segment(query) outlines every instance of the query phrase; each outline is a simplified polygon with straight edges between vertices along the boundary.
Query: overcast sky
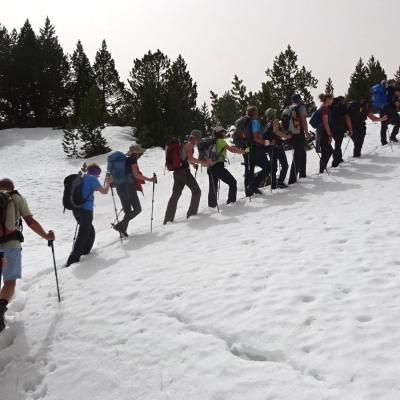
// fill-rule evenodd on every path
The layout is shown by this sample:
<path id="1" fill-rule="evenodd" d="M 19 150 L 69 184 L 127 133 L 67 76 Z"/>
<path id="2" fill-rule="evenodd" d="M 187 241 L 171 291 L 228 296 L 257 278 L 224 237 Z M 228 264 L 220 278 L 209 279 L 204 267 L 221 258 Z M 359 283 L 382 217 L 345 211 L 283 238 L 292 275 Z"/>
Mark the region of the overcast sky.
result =
<path id="1" fill-rule="evenodd" d="M 258 90 L 265 79 L 265 70 L 272 65 L 274 57 L 290 43 L 299 56 L 299 64 L 313 71 L 314 76 L 319 79 L 319 91 L 324 89 L 327 78 L 331 75 L 337 96 L 347 90 L 350 75 L 359 57 L 367 59 L 372 53 L 379 59 L 389 75 L 393 75 L 400 64 L 398 38 L 400 11 L 400 0 L 285 0 L 127 0 L 71 0 L 67 1 L 51 0 L 0 0 L 0 23 L 10 29 L 15 28 L 19 30 L 27 17 L 36 31 L 43 26 L 46 15 L 50 17 L 65 51 L 72 53 L 79 38 L 82 42 L 85 50 L 92 61 L 104 37 L 116 62 L 117 69 L 124 80 L 128 77 L 134 58 L 141 58 L 146 51 L 160 49 L 173 59 L 182 54 L 194 79 L 198 83 L 199 101 L 209 101 L 209 90 L 221 93 L 229 88 L 234 74 L 238 74 L 249 90 Z"/>

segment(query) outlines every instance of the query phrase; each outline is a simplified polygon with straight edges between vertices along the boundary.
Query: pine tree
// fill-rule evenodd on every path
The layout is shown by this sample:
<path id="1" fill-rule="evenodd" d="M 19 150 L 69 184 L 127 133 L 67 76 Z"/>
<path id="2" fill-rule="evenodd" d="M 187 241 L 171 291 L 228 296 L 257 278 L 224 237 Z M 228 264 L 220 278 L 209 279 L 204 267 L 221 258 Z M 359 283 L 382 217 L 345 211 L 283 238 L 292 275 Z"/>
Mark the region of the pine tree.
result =
<path id="1" fill-rule="evenodd" d="M 193 127 L 196 115 L 197 85 L 193 80 L 187 69 L 186 62 L 180 54 L 177 59 L 173 62 L 166 72 L 165 77 L 165 100 L 164 104 L 166 124 L 168 128 L 168 135 L 171 135 L 183 137 L 188 134 Z M 154 144 L 160 145 L 163 144 L 163 138 L 162 141 Z"/>
<path id="2" fill-rule="evenodd" d="M 149 51 L 142 59 L 135 59 L 128 81 L 130 86 L 132 97 L 132 103 L 135 125 L 138 130 L 138 137 L 142 145 L 146 147 L 161 144 L 168 132 L 165 119 L 165 108 L 164 110 L 166 84 L 165 77 L 166 73 L 170 66 L 170 59 L 159 50 L 154 53 Z"/>
<path id="3" fill-rule="evenodd" d="M 366 66 L 367 70 L 367 74 L 369 82 L 369 90 L 374 85 L 384 80 L 387 80 L 387 76 L 379 61 L 374 59 L 376 58 L 372 55 L 368 61 Z"/>
<path id="4" fill-rule="evenodd" d="M 66 115 L 66 111 L 69 101 L 67 86 L 68 86 L 70 68 L 67 57 L 64 53 L 62 48 L 55 33 L 55 29 L 47 16 L 45 23 L 44 28 L 40 29 L 40 34 L 38 38 L 40 53 L 40 70 L 38 79 L 39 95 L 39 108 L 38 123 L 41 126 L 56 126 L 61 124 Z"/>
<path id="5" fill-rule="evenodd" d="M 399 67 L 394 76 L 394 79 L 396 83 L 397 88 L 398 87 L 400 87 L 400 67 Z"/>
<path id="6" fill-rule="evenodd" d="M 109 122 L 115 117 L 123 102 L 123 97 L 124 85 L 121 81 L 118 73 L 115 67 L 115 62 L 111 54 L 108 50 L 105 39 L 102 42 L 101 48 L 97 51 L 93 68 L 96 83 L 99 90 L 102 106 L 102 116 L 103 122 Z"/>
<path id="7" fill-rule="evenodd" d="M 227 91 L 220 97 L 212 91 L 210 91 L 211 98 L 212 102 L 211 106 L 212 108 L 211 113 L 212 117 L 216 124 L 221 125 L 226 128 L 234 124 L 237 119 L 241 116 L 241 112 L 239 108 L 238 104 L 235 98 L 231 93 Z"/>
<path id="8" fill-rule="evenodd" d="M 347 99 L 351 101 L 360 101 L 364 99 L 369 99 L 370 95 L 370 84 L 368 76 L 368 70 L 363 61 L 361 57 L 356 66 L 355 70 L 351 76 L 350 83 L 347 95 Z"/>
<path id="9" fill-rule="evenodd" d="M 10 85 L 9 76 L 11 60 L 11 39 L 6 28 L 0 25 L 0 128 L 10 126 L 11 124 L 10 115 L 10 111 L 9 102 L 11 94 L 11 89 Z"/>
<path id="10" fill-rule="evenodd" d="M 78 130 L 79 136 L 82 142 L 82 148 L 83 156 L 87 158 L 106 153 L 111 150 L 107 145 L 107 141 L 102 135 L 102 130 L 104 126 L 102 123 L 102 108 L 97 87 L 93 85 L 81 102 L 80 111 L 78 118 Z"/>
<path id="11" fill-rule="evenodd" d="M 234 75 L 234 80 L 233 78 L 232 85 L 231 94 L 232 96 L 235 100 L 237 104 L 238 109 L 241 115 L 244 115 L 246 112 L 246 110 L 249 105 L 249 99 L 248 99 L 246 86 L 243 85 L 243 80 L 240 80 L 237 75 Z"/>
<path id="12" fill-rule="evenodd" d="M 207 133 L 211 132 L 213 125 L 213 120 L 212 118 L 207 104 L 204 102 L 198 111 L 199 113 L 199 123 L 202 130 L 206 133 Z"/>
<path id="13" fill-rule="evenodd" d="M 62 144 L 64 152 L 66 153 L 68 158 L 79 158 L 82 156 L 81 149 L 82 144 L 80 138 L 79 132 L 75 128 L 74 130 L 73 124 L 69 121 L 63 131 L 64 133 L 63 140 Z"/>
<path id="14" fill-rule="evenodd" d="M 285 51 L 280 53 L 275 59 L 272 68 L 266 70 L 266 74 L 269 79 L 269 87 L 271 91 L 272 102 L 280 112 L 288 105 L 291 103 L 291 96 L 296 93 L 300 94 L 309 112 L 312 112 L 315 108 L 313 97 L 310 92 L 310 89 L 317 88 L 318 80 L 312 76 L 312 71 L 307 71 L 304 66 L 300 68 L 297 63 L 297 56 L 289 44 Z"/>
<path id="15" fill-rule="evenodd" d="M 76 48 L 71 58 L 71 64 L 72 70 L 70 86 L 75 121 L 80 114 L 80 109 L 82 101 L 88 93 L 90 89 L 95 83 L 94 73 L 89 60 L 84 51 L 81 41 L 79 40 Z"/>
<path id="16" fill-rule="evenodd" d="M 35 126 L 37 122 L 37 117 L 40 112 L 39 101 L 39 89 L 38 84 L 40 69 L 40 51 L 37 38 L 28 20 L 26 20 L 18 35 L 15 45 L 12 48 L 10 72 L 9 78 L 12 89 L 12 95 L 10 99 L 10 108 L 12 113 L 11 117 L 17 126 L 24 127 L 28 127 Z"/>
<path id="17" fill-rule="evenodd" d="M 334 94 L 334 90 L 333 83 L 330 77 L 329 77 L 326 84 L 325 89 L 325 94 L 329 94 L 333 96 Z"/>

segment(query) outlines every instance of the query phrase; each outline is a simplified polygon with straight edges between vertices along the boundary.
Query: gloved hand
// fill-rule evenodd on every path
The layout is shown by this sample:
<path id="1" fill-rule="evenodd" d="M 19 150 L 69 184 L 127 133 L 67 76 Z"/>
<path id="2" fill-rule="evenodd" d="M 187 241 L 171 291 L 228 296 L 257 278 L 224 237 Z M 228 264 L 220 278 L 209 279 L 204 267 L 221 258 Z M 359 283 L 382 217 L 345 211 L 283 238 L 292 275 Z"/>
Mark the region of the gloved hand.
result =
<path id="1" fill-rule="evenodd" d="M 244 151 L 246 153 L 244 154 L 249 154 L 250 152 L 250 147 L 246 147 Z"/>

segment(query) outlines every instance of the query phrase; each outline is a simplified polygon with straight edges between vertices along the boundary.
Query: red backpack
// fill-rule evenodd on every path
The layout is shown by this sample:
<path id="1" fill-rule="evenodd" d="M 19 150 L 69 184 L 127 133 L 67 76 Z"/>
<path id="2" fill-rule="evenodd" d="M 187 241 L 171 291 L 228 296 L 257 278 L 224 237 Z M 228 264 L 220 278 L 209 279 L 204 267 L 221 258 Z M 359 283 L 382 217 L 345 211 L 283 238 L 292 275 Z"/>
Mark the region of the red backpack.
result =
<path id="1" fill-rule="evenodd" d="M 181 145 L 179 140 L 175 138 L 174 138 L 167 143 L 165 147 L 166 159 L 166 166 L 169 171 L 174 171 L 178 169 L 182 166 L 181 151 Z"/>

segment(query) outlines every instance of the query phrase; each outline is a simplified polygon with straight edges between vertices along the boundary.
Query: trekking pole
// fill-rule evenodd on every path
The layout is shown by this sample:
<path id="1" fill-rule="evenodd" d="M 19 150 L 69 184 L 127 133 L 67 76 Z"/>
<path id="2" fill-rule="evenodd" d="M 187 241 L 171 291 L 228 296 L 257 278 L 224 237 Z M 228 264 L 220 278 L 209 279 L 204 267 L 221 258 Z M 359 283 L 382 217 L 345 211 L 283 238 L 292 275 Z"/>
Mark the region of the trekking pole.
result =
<path id="1" fill-rule="evenodd" d="M 350 142 L 351 137 L 349 136 L 345 149 L 342 156 L 343 158 L 346 153 L 348 146 Z"/>
<path id="2" fill-rule="evenodd" d="M 58 278 L 56 263 L 55 256 L 54 246 L 54 242 L 53 240 L 49 240 L 48 242 L 48 246 L 51 247 L 52 252 L 54 269 L 56 281 L 58 299 L 59 304 L 61 301 L 59 285 Z"/>
<path id="3" fill-rule="evenodd" d="M 272 145 L 271 153 L 270 168 L 270 192 L 272 195 L 272 189 L 273 191 L 272 184 L 272 175 L 273 171 L 274 155 L 274 145 Z M 276 178 L 275 179 L 276 181 Z"/>
<path id="4" fill-rule="evenodd" d="M 156 177 L 157 178 L 155 173 L 153 173 L 153 179 L 155 178 L 155 180 L 153 180 L 152 194 L 152 199 L 151 216 L 151 232 L 152 234 L 153 223 L 153 219 L 154 201 L 155 188 L 155 184 L 157 181 Z"/>
<path id="5" fill-rule="evenodd" d="M 122 207 L 120 211 L 119 211 L 117 216 L 119 217 L 123 210 L 123 209 Z M 117 220 L 118 219 L 114 219 L 114 220 L 111 225 L 112 225 L 112 226 L 116 224 Z"/>
<path id="6" fill-rule="evenodd" d="M 217 199 L 219 202 L 220 190 L 220 179 L 218 179 L 218 184 L 217 195 Z"/>
<path id="7" fill-rule="evenodd" d="M 195 168 L 195 173 L 194 177 L 196 180 L 198 169 L 198 164 Z"/>
<path id="8" fill-rule="evenodd" d="M 79 225 L 79 223 L 77 222 L 74 235 L 73 239 L 72 250 L 74 249 L 75 244 L 77 236 L 78 229 Z"/>
<path id="9" fill-rule="evenodd" d="M 392 154 L 393 152 L 393 150 L 392 141 L 389 137 L 389 142 L 391 149 Z"/>
<path id="10" fill-rule="evenodd" d="M 116 205 L 115 197 L 113 188 L 111 185 L 111 192 L 113 201 L 114 209 L 116 217 L 117 225 L 119 222 L 118 213 Z M 119 234 L 121 243 L 122 245 L 122 234 L 120 231 Z M 112 226 L 114 226 L 113 223 Z"/>
<path id="11" fill-rule="evenodd" d="M 216 201 L 216 206 L 219 214 L 220 211 L 219 208 L 217 195 L 214 182 L 214 178 L 211 172 L 210 174 L 211 180 L 214 193 Z"/>
<path id="12" fill-rule="evenodd" d="M 321 157 L 316 148 L 313 142 L 311 142 L 312 145 L 316 153 L 320 160 L 321 160 Z M 327 166 L 326 165 L 325 169 L 328 175 L 330 175 L 329 171 Z"/>

